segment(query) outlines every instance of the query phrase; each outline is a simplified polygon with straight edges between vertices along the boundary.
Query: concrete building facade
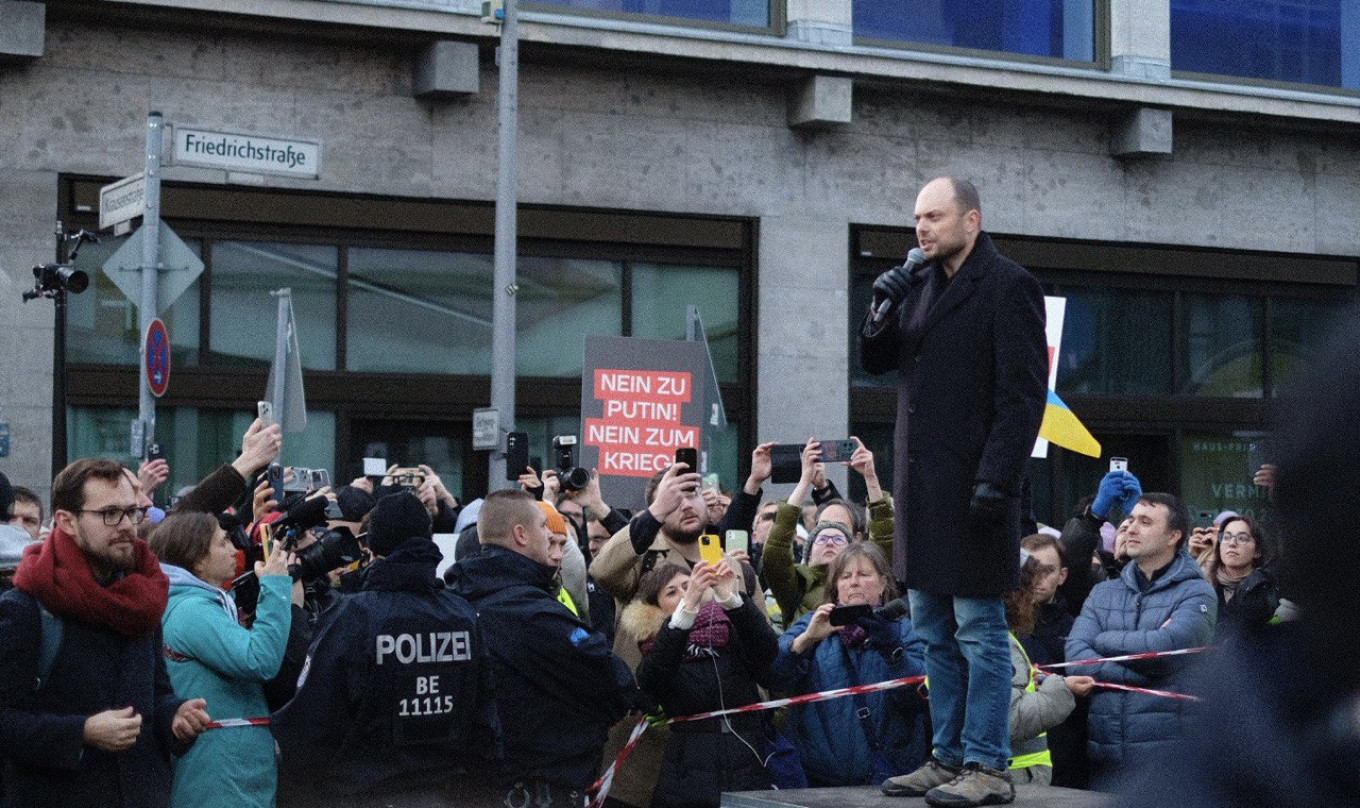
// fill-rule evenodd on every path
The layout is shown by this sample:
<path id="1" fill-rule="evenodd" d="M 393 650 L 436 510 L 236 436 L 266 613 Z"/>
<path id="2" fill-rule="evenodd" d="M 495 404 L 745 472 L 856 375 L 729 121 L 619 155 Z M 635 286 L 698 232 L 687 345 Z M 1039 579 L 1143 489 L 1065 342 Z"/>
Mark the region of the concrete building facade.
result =
<path id="1" fill-rule="evenodd" d="M 890 393 L 855 374 L 852 335 L 872 278 L 906 251 L 915 189 L 943 173 L 971 177 L 982 191 L 984 227 L 1057 294 L 1111 295 L 1068 316 L 1093 337 L 1097 382 L 1057 389 L 1115 454 L 1128 453 L 1153 487 L 1194 488 L 1193 508 L 1251 507 L 1258 495 L 1245 489 L 1245 445 L 1264 427 L 1287 368 L 1309 346 L 1276 349 L 1286 326 L 1313 334 L 1332 309 L 1351 298 L 1360 265 L 1360 97 L 1348 91 L 1174 73 L 1169 0 L 1094 2 L 1098 54 L 1089 66 L 955 49 L 890 48 L 856 39 L 850 0 L 779 0 L 765 33 L 625 14 L 601 17 L 536 3 L 520 11 L 519 184 L 522 235 L 555 256 L 664 263 L 673 248 L 680 263 L 732 270 L 734 360 L 723 387 L 737 432 L 713 463 L 734 479 L 753 442 L 859 433 L 878 448 L 891 444 Z M 433 231 L 484 241 L 496 184 L 496 27 L 481 21 L 481 4 L 467 1 L 141 0 L 118 2 L 0 2 L 0 185 L 0 420 L 10 423 L 10 452 L 0 466 L 14 480 L 41 487 L 53 474 L 53 310 L 50 301 L 19 302 L 35 264 L 52 260 L 54 221 L 91 226 L 90 190 L 139 170 L 148 111 L 182 126 L 322 141 L 322 171 L 314 181 L 169 165 L 164 220 L 202 252 L 215 244 L 313 232 L 349 243 L 424 244 Z M 364 425 L 385 418 L 463 425 L 486 400 L 485 373 L 454 372 L 449 395 L 435 373 L 413 377 L 430 391 L 403 398 L 404 376 L 351 379 L 355 349 L 338 346 L 339 360 L 308 373 L 332 415 L 317 462 L 349 467 L 362 454 Z M 71 331 L 68 418 L 136 407 L 136 366 L 125 360 L 98 360 L 98 330 Z M 162 406 L 248 412 L 260 394 L 261 367 L 214 366 L 205 353 L 181 367 Z M 1251 376 L 1217 388 L 1194 363 L 1220 343 L 1195 312 L 1260 318 L 1246 338 L 1256 352 L 1225 373 Z M 548 381 L 520 380 L 539 444 L 576 413 L 580 392 L 569 362 Z M 1055 522 L 1074 492 L 1094 487 L 1095 466 L 1066 455 L 1036 466 L 1037 515 Z M 1155 355 L 1146 372 L 1167 380 L 1120 389 L 1108 368 Z M 195 459 L 211 426 L 185 421 L 164 443 Z M 72 423 L 67 454 L 110 450 L 107 434 L 95 441 Z M 476 495 L 482 454 L 455 461 L 467 495 Z M 1166 339 L 1137 327 L 1137 316 L 1165 319 Z M 1118 345 L 1102 342 L 1109 318 L 1126 318 Z M 199 298 L 212 329 L 219 334 L 227 314 Z M 624 319 L 640 322 L 647 308 L 634 291 Z M 183 483 L 209 460 L 187 462 Z M 1247 301 L 1220 308 L 1215 294 Z M 220 295 L 216 276 L 199 294 Z"/>

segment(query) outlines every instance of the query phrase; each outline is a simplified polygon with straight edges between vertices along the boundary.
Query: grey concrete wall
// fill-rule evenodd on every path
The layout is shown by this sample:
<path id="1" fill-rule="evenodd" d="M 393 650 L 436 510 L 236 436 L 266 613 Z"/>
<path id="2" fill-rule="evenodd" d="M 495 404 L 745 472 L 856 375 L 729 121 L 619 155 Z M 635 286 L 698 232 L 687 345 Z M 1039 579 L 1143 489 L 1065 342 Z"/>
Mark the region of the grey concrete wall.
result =
<path id="1" fill-rule="evenodd" d="M 971 176 L 982 188 L 985 229 L 1049 237 L 1360 255 L 1360 149 L 1348 133 L 1266 131 L 1249 118 L 1225 125 L 1178 118 L 1172 157 L 1121 161 L 1108 155 L 1110 124 L 1105 115 L 1036 96 L 1034 104 L 856 85 L 853 122 L 835 131 L 801 132 L 787 127 L 787 75 L 666 73 L 528 61 L 522 66 L 520 196 L 523 202 L 750 217 L 759 222 L 758 429 L 841 434 L 847 424 L 843 381 L 849 352 L 844 329 L 827 327 L 826 312 L 845 313 L 846 239 L 851 223 L 905 225 L 919 185 L 944 172 Z M 156 107 L 171 121 L 215 129 L 323 139 L 325 147 L 321 180 L 260 179 L 269 186 L 435 198 L 494 199 L 496 72 L 485 59 L 479 96 L 431 104 L 411 98 L 412 48 L 303 40 L 48 25 L 47 55 L 26 67 L 0 66 L 0 297 L 0 347 L 7 369 L 0 381 L 0 417 L 14 421 L 16 456 L 0 463 L 20 481 L 47 475 L 46 449 L 25 457 L 21 436 L 46 431 L 51 305 L 17 303 L 32 263 L 48 260 L 58 172 L 128 175 L 139 168 L 145 112 Z M 223 172 L 172 167 L 165 178 L 224 183 Z"/>

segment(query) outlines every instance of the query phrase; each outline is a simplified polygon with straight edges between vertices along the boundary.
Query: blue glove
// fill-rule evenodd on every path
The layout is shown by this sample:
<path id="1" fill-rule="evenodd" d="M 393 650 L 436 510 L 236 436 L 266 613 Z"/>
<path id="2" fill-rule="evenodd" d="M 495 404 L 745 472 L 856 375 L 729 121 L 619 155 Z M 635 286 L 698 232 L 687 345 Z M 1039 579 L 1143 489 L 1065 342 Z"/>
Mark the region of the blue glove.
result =
<path id="1" fill-rule="evenodd" d="M 866 645 L 877 651 L 889 660 L 900 657 L 902 644 L 900 622 L 892 621 L 873 613 L 856 621 L 858 625 L 867 632 Z"/>
<path id="2" fill-rule="evenodd" d="M 1127 472 L 1119 471 L 1111 471 L 1101 479 L 1096 497 L 1090 508 L 1092 515 L 1104 520 L 1108 515 L 1112 506 L 1124 498 L 1124 478 Z"/>
<path id="3" fill-rule="evenodd" d="M 1124 472 L 1122 503 L 1122 508 L 1125 515 L 1129 514 L 1142 496 L 1143 492 L 1139 481 L 1135 476 L 1128 472 Z"/>

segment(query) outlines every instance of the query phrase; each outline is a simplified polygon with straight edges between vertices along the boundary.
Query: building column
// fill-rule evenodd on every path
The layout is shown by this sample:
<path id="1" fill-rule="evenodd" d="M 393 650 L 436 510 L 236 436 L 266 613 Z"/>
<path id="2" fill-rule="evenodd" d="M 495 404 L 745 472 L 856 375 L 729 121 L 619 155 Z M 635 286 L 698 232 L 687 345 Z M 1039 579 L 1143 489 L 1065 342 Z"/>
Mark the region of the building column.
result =
<path id="1" fill-rule="evenodd" d="M 831 46 L 847 46 L 852 44 L 853 38 L 852 0 L 787 0 L 786 10 L 787 38 L 811 44 Z"/>
<path id="2" fill-rule="evenodd" d="M 849 223 L 838 216 L 802 211 L 764 217 L 760 220 L 757 281 L 757 441 L 804 442 L 810 436 L 829 439 L 846 437 L 849 431 L 848 376 L 850 358 L 848 296 L 849 270 Z M 843 491 L 845 483 L 844 467 L 829 465 L 827 473 Z"/>
<path id="3" fill-rule="evenodd" d="M 1170 0 L 1110 0 L 1111 28 L 1111 73 L 1149 80 L 1166 79 L 1170 77 L 1171 63 L 1170 20 Z"/>

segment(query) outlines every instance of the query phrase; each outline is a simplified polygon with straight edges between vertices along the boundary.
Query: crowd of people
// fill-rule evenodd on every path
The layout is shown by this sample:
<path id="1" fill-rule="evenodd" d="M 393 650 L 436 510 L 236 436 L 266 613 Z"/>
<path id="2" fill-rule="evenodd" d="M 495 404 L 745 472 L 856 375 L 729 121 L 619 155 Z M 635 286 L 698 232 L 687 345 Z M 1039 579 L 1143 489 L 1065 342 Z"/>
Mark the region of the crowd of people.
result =
<path id="1" fill-rule="evenodd" d="M 244 434 L 242 453 L 163 510 L 152 502 L 165 460 L 133 472 L 109 460 L 78 460 L 56 475 L 50 516 L 25 488 L 0 487 L 7 593 L 0 601 L 0 731 L 6 805 L 368 805 L 377 794 L 390 803 L 585 805 L 588 790 L 641 716 L 653 724 L 616 776 L 609 800 L 614 805 L 718 805 L 721 793 L 778 787 L 876 785 L 889 795 L 913 793 L 908 775 L 936 759 L 925 683 L 796 706 L 673 723 L 667 720 L 776 698 L 925 675 L 924 648 L 892 568 L 894 503 L 879 487 L 872 453 L 861 444 L 845 465 L 862 479 L 866 502 L 850 502 L 827 478 L 816 439 L 803 446 L 801 477 L 786 500 L 761 501 L 772 467 L 769 443 L 754 448 L 746 483 L 729 496 L 680 463 L 653 477 L 645 508 L 631 515 L 604 502 L 596 476 L 581 490 L 564 491 L 553 470 L 461 506 L 429 468 L 279 498 L 267 478 L 283 441 L 278 427 L 256 423 Z M 1254 519 L 1226 511 L 1208 530 L 1192 530 L 1183 503 L 1169 494 L 1145 492 L 1129 471 L 1111 471 L 1062 529 L 1031 527 L 1016 561 L 1020 586 L 1005 599 L 1010 667 L 1010 773 L 1017 781 L 1105 789 L 1182 734 L 1188 701 L 1103 686 L 1177 691 L 1194 656 L 1116 662 L 1086 661 L 1207 646 L 1233 629 L 1256 630 L 1285 616 L 1269 533 Z M 752 543 L 715 563 L 703 561 L 699 536 L 749 529 Z M 461 528 L 456 563 L 436 577 L 442 556 L 431 535 Z"/>

